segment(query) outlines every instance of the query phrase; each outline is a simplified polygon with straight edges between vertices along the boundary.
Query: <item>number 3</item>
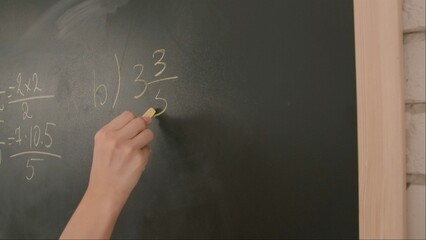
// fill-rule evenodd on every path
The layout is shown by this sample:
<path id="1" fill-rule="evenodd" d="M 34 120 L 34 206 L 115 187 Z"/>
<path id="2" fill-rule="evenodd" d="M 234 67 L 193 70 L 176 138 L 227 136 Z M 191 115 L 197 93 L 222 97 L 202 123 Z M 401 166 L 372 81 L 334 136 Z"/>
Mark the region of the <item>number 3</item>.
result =
<path id="1" fill-rule="evenodd" d="M 160 58 L 154 65 L 154 66 L 161 65 L 163 66 L 161 70 L 157 73 L 155 74 L 155 78 L 156 77 L 162 74 L 165 69 L 166 69 L 167 65 L 167 64 L 161 61 L 163 60 L 165 53 L 165 49 L 159 49 L 155 51 L 152 55 L 153 59 L 156 53 L 161 53 L 161 57 Z"/>
<path id="2" fill-rule="evenodd" d="M 144 65 L 142 64 L 137 64 L 133 66 L 134 70 L 136 67 L 140 67 L 140 72 L 138 76 L 134 81 L 135 82 L 140 82 L 144 83 L 144 87 L 143 91 L 138 95 L 133 97 L 136 99 L 137 99 L 143 96 L 147 89 L 148 84 L 147 83 L 144 79 L 141 78 L 143 77 L 141 77 L 144 70 Z"/>

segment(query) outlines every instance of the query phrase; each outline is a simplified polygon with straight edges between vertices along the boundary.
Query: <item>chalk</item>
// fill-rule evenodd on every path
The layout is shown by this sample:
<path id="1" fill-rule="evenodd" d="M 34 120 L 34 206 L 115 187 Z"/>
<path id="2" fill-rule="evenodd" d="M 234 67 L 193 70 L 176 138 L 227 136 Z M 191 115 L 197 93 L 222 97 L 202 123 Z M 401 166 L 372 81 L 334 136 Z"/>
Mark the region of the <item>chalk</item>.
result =
<path id="1" fill-rule="evenodd" d="M 147 117 L 152 118 L 155 114 L 156 112 L 154 108 L 150 107 L 143 115 L 142 117 Z"/>

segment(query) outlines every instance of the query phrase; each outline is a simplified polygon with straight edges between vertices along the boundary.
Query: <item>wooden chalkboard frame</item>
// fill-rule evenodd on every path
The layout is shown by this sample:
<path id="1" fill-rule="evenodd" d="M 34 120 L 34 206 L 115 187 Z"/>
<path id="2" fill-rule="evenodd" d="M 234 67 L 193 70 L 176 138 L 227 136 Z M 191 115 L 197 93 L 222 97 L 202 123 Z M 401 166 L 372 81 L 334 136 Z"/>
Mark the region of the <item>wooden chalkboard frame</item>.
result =
<path id="1" fill-rule="evenodd" d="M 358 143 L 359 215 L 359 238 L 364 239 L 406 239 L 406 217 L 405 142 L 405 109 L 404 101 L 405 83 L 403 75 L 402 30 L 402 0 L 353 0 L 354 5 L 357 101 Z"/>
<path id="2" fill-rule="evenodd" d="M 405 83 L 403 75 L 402 10 L 402 0 L 354 0 L 355 31 L 357 98 L 359 170 L 359 230 L 361 239 L 406 239 L 406 206 L 405 153 L 405 116 L 404 103 Z"/>

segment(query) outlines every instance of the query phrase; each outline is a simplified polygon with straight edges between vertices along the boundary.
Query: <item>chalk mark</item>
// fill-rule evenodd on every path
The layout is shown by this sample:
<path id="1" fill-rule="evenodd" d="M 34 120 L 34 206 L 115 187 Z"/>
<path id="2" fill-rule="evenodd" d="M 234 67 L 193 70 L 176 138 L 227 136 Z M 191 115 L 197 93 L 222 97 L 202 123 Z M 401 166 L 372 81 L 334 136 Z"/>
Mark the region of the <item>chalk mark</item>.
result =
<path id="1" fill-rule="evenodd" d="M 168 81 L 178 79 L 178 76 L 172 76 L 174 77 L 169 77 L 160 79 L 154 80 L 148 83 L 147 84 L 147 85 L 160 82 L 164 81 Z"/>
<path id="2" fill-rule="evenodd" d="M 114 56 L 116 61 L 118 72 L 118 81 L 117 92 L 112 108 L 114 108 L 118 98 L 120 90 L 121 80 L 120 67 L 117 56 L 115 53 Z"/>
<path id="3" fill-rule="evenodd" d="M 13 158 L 18 156 L 27 155 L 36 154 L 50 156 L 57 158 L 62 158 L 62 156 L 57 154 L 47 152 L 37 151 L 24 151 L 26 152 L 22 152 L 11 155 L 10 158 Z"/>
<path id="4" fill-rule="evenodd" d="M 21 99 L 14 100 L 7 102 L 10 104 L 15 103 L 28 101 L 32 100 L 45 99 L 53 98 L 56 96 L 54 95 L 47 95 L 43 96 L 38 96 L 25 98 Z"/>

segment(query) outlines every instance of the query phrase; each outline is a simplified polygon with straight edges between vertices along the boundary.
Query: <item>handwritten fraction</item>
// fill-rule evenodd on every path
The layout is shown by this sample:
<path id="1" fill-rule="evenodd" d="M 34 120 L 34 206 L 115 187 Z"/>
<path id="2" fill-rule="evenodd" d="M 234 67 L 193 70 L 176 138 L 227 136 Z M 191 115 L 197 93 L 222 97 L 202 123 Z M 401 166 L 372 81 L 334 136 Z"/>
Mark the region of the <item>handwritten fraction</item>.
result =
<path id="1" fill-rule="evenodd" d="M 9 124 L 8 129 L 12 133 L 0 136 L 0 169 L 6 160 L 12 160 L 23 161 L 23 165 L 26 169 L 26 173 L 25 177 L 29 182 L 37 176 L 37 167 L 48 159 L 62 159 L 64 157 L 54 151 L 55 141 L 55 130 L 58 126 L 54 121 L 47 119 L 40 122 L 36 122 L 34 117 L 38 113 L 31 110 L 32 104 L 42 104 L 46 101 L 51 101 L 55 102 L 55 94 L 50 92 L 46 92 L 43 87 L 45 83 L 38 72 L 30 73 L 19 72 L 14 75 L 9 84 L 5 89 L 0 89 L 0 128 L 2 131 L 6 123 L 4 117 L 5 111 L 9 108 L 19 109 L 19 120 Z M 179 79 L 177 75 L 168 75 L 166 70 L 168 66 L 166 62 L 166 49 L 157 49 L 151 53 L 151 60 L 147 63 L 136 63 L 133 65 L 134 77 L 127 79 L 122 79 L 121 64 L 116 54 L 114 54 L 115 68 L 117 72 L 117 77 L 114 89 L 96 78 L 96 71 L 93 70 L 93 101 L 94 108 L 105 107 L 109 99 L 112 101 L 112 105 L 108 106 L 114 109 L 120 97 L 120 93 L 122 84 L 133 84 L 136 91 L 132 93 L 134 101 L 141 101 L 147 90 L 152 86 L 162 83 L 162 84 Z M 164 113 L 167 109 L 168 105 L 167 100 L 161 93 L 161 89 L 159 87 L 153 99 L 160 105 L 162 110 L 153 116 L 158 116 Z M 151 77 L 144 72 L 145 66 L 155 69 Z M 8 148 L 8 156 L 4 156 L 4 148 Z"/>
<path id="2" fill-rule="evenodd" d="M 145 65 L 141 63 L 136 63 L 133 67 L 137 74 L 137 77 L 133 81 L 136 86 L 142 89 L 134 95 L 134 99 L 140 99 L 151 85 L 174 80 L 178 80 L 178 76 L 165 76 L 164 73 L 167 67 L 167 63 L 165 61 L 166 49 L 158 49 L 153 52 L 152 55 L 153 62 L 151 64 L 157 68 L 157 72 L 148 80 L 144 75 L 144 69 Z M 107 85 L 102 83 L 98 84 L 96 78 L 96 71 L 93 71 L 93 103 L 95 107 L 104 106 L 108 100 L 109 94 Z M 120 63 L 116 54 L 114 56 L 117 72 L 117 82 L 115 92 L 114 101 L 111 108 L 114 108 L 116 104 L 120 94 L 121 84 L 122 84 Z M 162 104 L 161 111 L 154 115 L 156 117 L 162 115 L 166 110 L 168 105 L 167 103 L 167 99 L 159 95 L 161 90 L 159 89 L 154 99 Z"/>
<path id="3" fill-rule="evenodd" d="M 36 171 L 35 162 L 42 161 L 48 157 L 61 160 L 62 156 L 51 151 L 54 141 L 52 130 L 56 127 L 56 123 L 49 121 L 41 123 L 32 122 L 34 114 L 31 110 L 31 104 L 35 102 L 46 101 L 51 101 L 55 98 L 54 94 L 45 93 L 41 86 L 38 73 L 32 73 L 27 76 L 20 71 L 16 76 L 16 78 L 12 85 L 8 86 L 6 90 L 0 90 L 0 115 L 4 112 L 6 108 L 12 107 L 16 107 L 20 109 L 20 114 L 19 118 L 29 126 L 24 128 L 23 125 L 18 122 L 11 135 L 0 139 L 0 146 L 6 146 L 14 150 L 13 146 L 20 146 L 21 151 L 13 153 L 9 156 L 9 159 L 25 159 L 27 171 L 26 179 L 30 181 L 35 177 Z M 4 160 L 0 148 L 0 165 Z M 5 125 L 5 121 L 1 118 L 0 124 Z"/>

